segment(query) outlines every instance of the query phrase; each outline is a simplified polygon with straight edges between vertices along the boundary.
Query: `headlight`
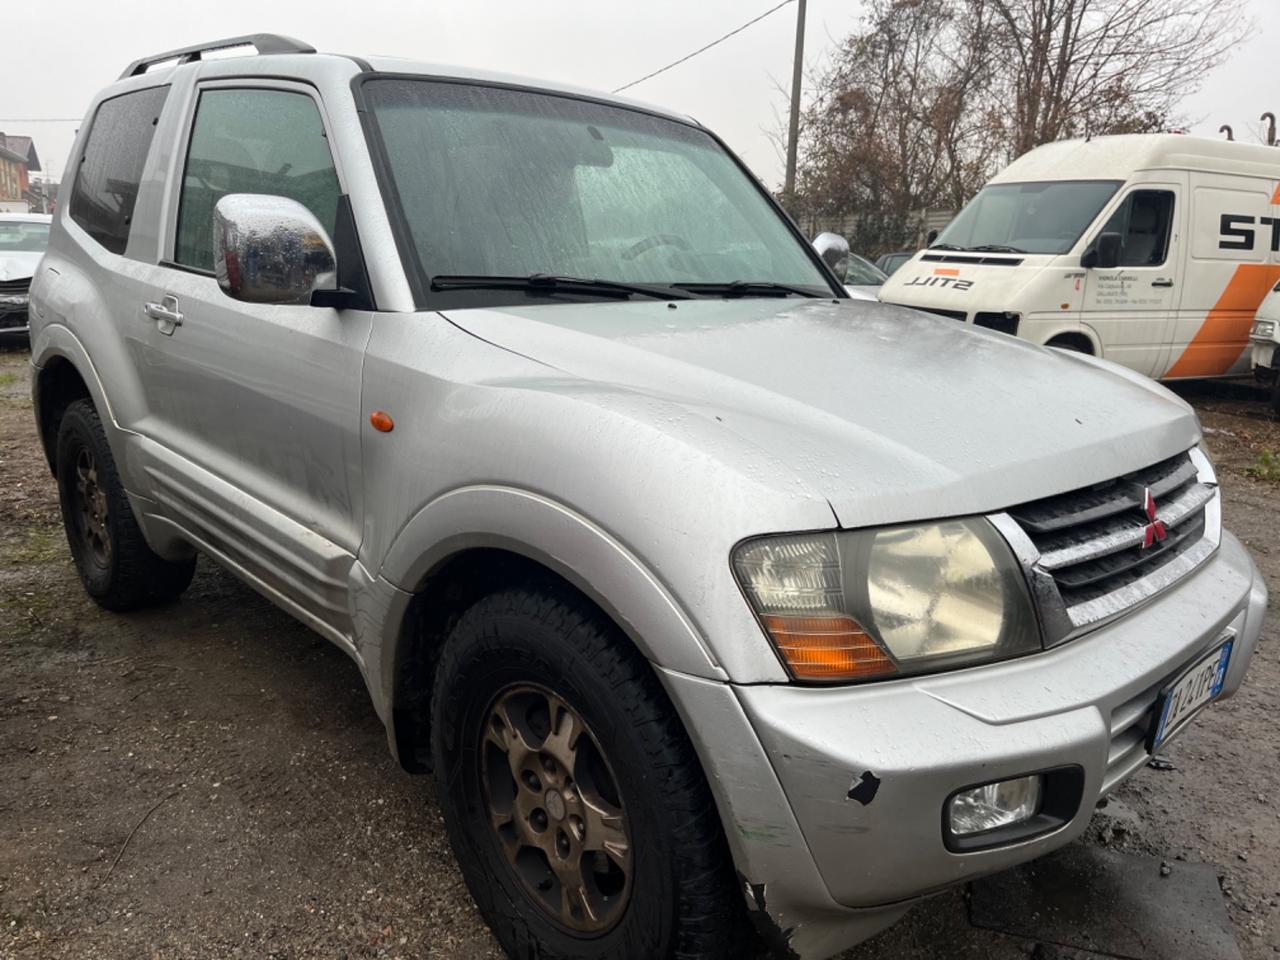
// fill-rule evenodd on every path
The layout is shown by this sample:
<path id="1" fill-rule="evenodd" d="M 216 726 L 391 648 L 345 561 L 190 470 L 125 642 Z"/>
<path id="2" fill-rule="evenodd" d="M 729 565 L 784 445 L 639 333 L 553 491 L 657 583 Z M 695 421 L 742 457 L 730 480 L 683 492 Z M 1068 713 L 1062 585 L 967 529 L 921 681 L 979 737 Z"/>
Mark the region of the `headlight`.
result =
<path id="1" fill-rule="evenodd" d="M 1260 320 L 1255 323 L 1252 333 L 1253 336 L 1264 339 L 1270 339 L 1274 338 L 1276 325 L 1273 321 L 1268 321 Z"/>
<path id="2" fill-rule="evenodd" d="M 740 545 L 733 558 L 734 571 L 747 597 L 785 664 L 796 679 L 836 682 L 915 674 L 1013 657 L 1041 649 L 1039 629 L 1021 570 L 1007 545 L 986 520 L 973 518 L 874 530 L 759 538 Z"/>

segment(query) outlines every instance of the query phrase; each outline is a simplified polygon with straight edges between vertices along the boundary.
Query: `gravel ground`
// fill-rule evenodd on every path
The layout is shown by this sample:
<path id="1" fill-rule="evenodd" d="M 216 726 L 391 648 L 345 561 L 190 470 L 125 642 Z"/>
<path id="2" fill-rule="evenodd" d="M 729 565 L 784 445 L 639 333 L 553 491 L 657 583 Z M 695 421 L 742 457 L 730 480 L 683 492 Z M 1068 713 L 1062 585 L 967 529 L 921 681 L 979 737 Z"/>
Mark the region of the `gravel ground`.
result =
<path id="1" fill-rule="evenodd" d="M 180 603 L 130 617 L 107 614 L 88 602 L 75 578 L 59 522 L 54 485 L 40 454 L 31 418 L 26 354 L 0 353 L 0 872 L 0 958 L 500 958 L 451 858 L 430 779 L 408 777 L 394 764 L 356 668 L 347 657 L 206 561 Z M 1273 960 L 1280 955 L 1280 737 L 1280 666 L 1274 621 L 1267 629 L 1242 693 L 1208 711 L 1170 749 L 1174 770 L 1143 770 L 1095 820 L 1086 843 L 1216 866 L 1244 958 Z M 1280 428 L 1258 390 L 1220 383 L 1181 389 L 1200 410 L 1225 491 L 1227 523 L 1249 546 L 1280 597 L 1280 514 L 1273 508 L 1280 486 L 1246 472 L 1266 450 L 1280 452 Z M 964 889 L 922 903 L 898 926 L 845 955 L 845 960 L 1072 956 L 969 926 Z"/>

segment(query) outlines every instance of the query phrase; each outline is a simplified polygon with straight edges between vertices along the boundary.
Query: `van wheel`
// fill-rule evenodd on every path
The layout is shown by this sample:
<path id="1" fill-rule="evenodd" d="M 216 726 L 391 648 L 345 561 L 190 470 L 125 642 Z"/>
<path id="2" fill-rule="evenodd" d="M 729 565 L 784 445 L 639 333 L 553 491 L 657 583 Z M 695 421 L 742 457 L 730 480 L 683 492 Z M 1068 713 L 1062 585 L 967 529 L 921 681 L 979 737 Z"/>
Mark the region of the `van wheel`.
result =
<path id="1" fill-rule="evenodd" d="M 151 550 L 142 535 L 122 487 L 100 418 L 91 402 L 81 398 L 68 406 L 59 425 L 56 452 L 57 477 L 62 517 L 72 557 L 85 590 L 100 606 L 113 611 L 125 611 L 176 598 L 190 583 L 195 571 L 196 558 L 175 562 L 166 561 Z"/>
<path id="2" fill-rule="evenodd" d="M 563 588 L 505 590 L 479 601 L 460 618 L 444 645 L 434 685 L 432 746 L 442 808 L 450 840 L 468 887 L 497 939 L 510 956 L 543 960 L 647 960 L 744 957 L 750 955 L 745 931 L 749 926 L 712 797 L 688 738 L 652 669 L 605 616 Z"/>

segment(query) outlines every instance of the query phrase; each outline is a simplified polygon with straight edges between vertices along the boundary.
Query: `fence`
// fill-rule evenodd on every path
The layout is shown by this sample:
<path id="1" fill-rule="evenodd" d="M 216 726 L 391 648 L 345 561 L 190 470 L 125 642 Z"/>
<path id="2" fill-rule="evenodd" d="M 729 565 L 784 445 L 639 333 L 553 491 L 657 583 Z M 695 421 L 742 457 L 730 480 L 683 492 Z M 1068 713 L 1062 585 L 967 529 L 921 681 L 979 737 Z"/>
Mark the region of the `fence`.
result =
<path id="1" fill-rule="evenodd" d="M 827 216 L 803 215 L 796 220 L 803 231 L 811 238 L 823 232 L 831 232 L 847 237 L 855 237 L 859 214 L 848 214 L 841 216 Z M 915 230 L 914 241 L 910 246 L 917 248 L 925 246 L 929 232 L 934 229 L 940 232 L 954 219 L 956 210 L 924 209 L 912 213 L 911 220 Z M 867 257 L 890 251 L 856 251 Z"/>

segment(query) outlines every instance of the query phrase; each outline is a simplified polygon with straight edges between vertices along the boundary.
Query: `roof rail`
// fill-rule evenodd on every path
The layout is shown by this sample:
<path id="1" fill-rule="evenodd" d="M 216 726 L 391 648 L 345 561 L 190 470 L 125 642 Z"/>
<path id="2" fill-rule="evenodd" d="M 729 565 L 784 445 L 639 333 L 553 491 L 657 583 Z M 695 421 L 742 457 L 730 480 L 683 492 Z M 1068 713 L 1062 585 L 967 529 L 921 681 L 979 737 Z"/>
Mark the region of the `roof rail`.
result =
<path id="1" fill-rule="evenodd" d="M 316 52 L 315 48 L 298 40 L 280 35 L 263 33 L 247 35 L 204 43 L 168 51 L 137 60 L 130 64 L 119 79 L 124 79 L 146 73 L 149 67 L 170 61 L 176 61 L 180 64 L 201 60 L 204 53 L 244 46 L 254 46 L 259 55 L 297 53 L 309 54 Z"/>

